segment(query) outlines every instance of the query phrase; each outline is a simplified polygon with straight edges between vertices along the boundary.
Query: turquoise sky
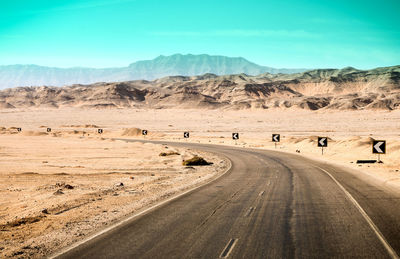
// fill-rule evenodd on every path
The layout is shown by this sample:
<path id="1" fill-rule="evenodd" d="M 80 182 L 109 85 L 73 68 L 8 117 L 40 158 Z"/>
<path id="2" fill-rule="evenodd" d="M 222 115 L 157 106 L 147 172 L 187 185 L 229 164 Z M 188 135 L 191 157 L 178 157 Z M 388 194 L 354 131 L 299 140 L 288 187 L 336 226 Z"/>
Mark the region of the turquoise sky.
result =
<path id="1" fill-rule="evenodd" d="M 39 0 L 26 1 L 20 0 L 0 1 L 0 64 L 36 64 L 50 66 L 68 67 L 77 66 L 102 67 L 125 66 L 137 60 L 152 59 L 161 54 L 168 55 L 176 53 L 213 54 L 232 56 L 241 56 L 261 65 L 294 68 L 341 67 L 352 66 L 362 69 L 400 64 L 400 1 L 344 1 L 340 0 L 320 1 L 295 0 L 291 1 L 219 0 L 184 1 L 128 0 L 53 0 L 49 1 Z"/>

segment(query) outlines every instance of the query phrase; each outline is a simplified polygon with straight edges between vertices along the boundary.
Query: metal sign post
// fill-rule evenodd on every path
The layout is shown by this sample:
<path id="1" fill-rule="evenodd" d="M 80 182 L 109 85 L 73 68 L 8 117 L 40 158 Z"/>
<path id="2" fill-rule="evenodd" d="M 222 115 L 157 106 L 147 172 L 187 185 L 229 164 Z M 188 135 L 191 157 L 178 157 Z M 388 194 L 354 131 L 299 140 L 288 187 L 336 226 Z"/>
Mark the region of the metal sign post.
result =
<path id="1" fill-rule="evenodd" d="M 380 158 L 380 154 L 385 154 L 386 152 L 386 141 L 384 140 L 373 140 L 372 145 L 372 153 L 378 155 L 378 162 L 381 162 Z"/>
<path id="2" fill-rule="evenodd" d="M 146 130 L 142 130 L 143 139 L 144 138 L 145 138 L 148 133 L 148 131 Z"/>
<path id="3" fill-rule="evenodd" d="M 272 141 L 273 141 L 275 145 L 275 149 L 277 149 L 277 143 L 280 142 L 280 134 L 272 134 Z"/>
<path id="4" fill-rule="evenodd" d="M 326 137 L 318 137 L 318 147 L 321 147 L 322 155 L 324 154 L 324 147 L 327 147 L 328 145 L 328 138 Z"/>
<path id="5" fill-rule="evenodd" d="M 184 136 L 185 141 L 187 141 L 187 139 L 188 139 L 190 135 L 189 136 L 189 132 L 184 132 L 183 136 Z"/>
<path id="6" fill-rule="evenodd" d="M 232 139 L 235 140 L 235 145 L 237 145 L 237 141 L 239 138 L 239 133 L 232 133 Z"/>

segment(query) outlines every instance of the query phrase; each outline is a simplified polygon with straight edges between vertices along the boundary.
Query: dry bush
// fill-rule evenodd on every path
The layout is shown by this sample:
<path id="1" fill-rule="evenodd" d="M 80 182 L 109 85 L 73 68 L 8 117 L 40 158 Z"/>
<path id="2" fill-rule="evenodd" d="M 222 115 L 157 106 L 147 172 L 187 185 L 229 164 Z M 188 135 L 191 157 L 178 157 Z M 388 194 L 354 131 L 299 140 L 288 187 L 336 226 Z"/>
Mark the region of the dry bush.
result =
<path id="1" fill-rule="evenodd" d="M 201 165 L 199 166 L 206 165 L 210 165 L 213 163 L 208 162 L 203 158 L 198 156 L 194 156 L 193 158 L 186 160 L 185 160 L 181 163 L 185 166 L 194 166 Z"/>
<path id="2" fill-rule="evenodd" d="M 169 151 L 171 152 L 163 152 L 158 155 L 161 156 L 167 156 L 176 155 L 180 155 L 180 153 L 173 151 Z"/>

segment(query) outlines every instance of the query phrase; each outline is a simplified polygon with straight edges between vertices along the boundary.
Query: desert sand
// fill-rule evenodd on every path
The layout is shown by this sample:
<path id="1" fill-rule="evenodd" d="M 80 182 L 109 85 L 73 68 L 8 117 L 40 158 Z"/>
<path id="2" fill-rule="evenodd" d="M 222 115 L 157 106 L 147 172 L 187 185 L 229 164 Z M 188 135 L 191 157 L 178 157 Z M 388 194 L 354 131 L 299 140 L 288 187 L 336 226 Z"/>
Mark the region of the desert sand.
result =
<path id="1" fill-rule="evenodd" d="M 114 138 L 143 139 L 139 129 L 147 129 L 150 134 L 144 138 L 151 140 L 161 140 L 230 145 L 249 148 L 276 149 L 270 137 L 272 133 L 281 133 L 281 141 L 277 146 L 277 150 L 324 160 L 353 168 L 359 173 L 381 182 L 389 188 L 400 190 L 400 111 L 342 111 L 336 110 L 314 111 L 299 109 L 240 110 L 233 111 L 190 109 L 136 109 L 26 108 L 26 109 L 0 109 L 0 152 L 2 156 L 0 163 L 0 257 L 21 256 L 41 257 L 53 252 L 149 205 L 218 176 L 228 168 L 229 162 L 214 154 L 155 144 L 127 143 Z M 358 159 L 376 159 L 371 150 L 371 139 L 382 139 L 387 141 L 387 154 L 380 156 L 384 164 L 359 165 L 354 162 Z M 182 160 L 193 157 L 197 154 L 214 163 L 211 167 L 182 167 Z M 329 143 L 322 156 L 316 142 L 318 136 L 329 137 Z M 234 141 L 231 137 L 232 132 L 240 132 L 240 140 Z M 159 156 L 162 152 L 179 152 L 179 155 Z M 183 139 L 183 131 L 190 131 L 190 139 Z M 103 134 L 96 133 L 99 128 L 103 129 Z M 45 132 L 48 127 L 52 129 L 51 133 Z M 18 127 L 22 128 L 21 132 L 16 131 Z"/>
<path id="2" fill-rule="evenodd" d="M 205 182 L 223 172 L 228 166 L 228 162 L 215 155 L 192 150 L 174 148 L 163 145 L 137 143 L 129 143 L 102 138 L 99 134 L 83 133 L 97 131 L 93 125 L 62 125 L 51 129 L 52 133 L 47 133 L 47 127 L 33 127 L 29 130 L 24 128 L 19 134 L 13 127 L 1 130 L 0 150 L 2 157 L 0 165 L 0 257 L 29 257 L 40 258 L 89 234 L 156 202 Z M 209 166 L 195 167 L 184 167 L 181 162 L 196 155 L 200 156 L 215 164 Z M 137 134 L 138 129 L 131 129 L 121 132 L 127 137 Z M 166 156 L 159 155 L 166 152 Z"/>

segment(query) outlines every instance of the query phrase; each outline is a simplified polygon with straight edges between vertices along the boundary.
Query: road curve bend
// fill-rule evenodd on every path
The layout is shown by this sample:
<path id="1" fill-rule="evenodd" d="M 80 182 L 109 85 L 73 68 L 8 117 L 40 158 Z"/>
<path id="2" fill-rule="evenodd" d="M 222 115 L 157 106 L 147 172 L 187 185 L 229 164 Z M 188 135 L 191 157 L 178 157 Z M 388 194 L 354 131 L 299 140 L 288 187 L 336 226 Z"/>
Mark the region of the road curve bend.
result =
<path id="1" fill-rule="evenodd" d="M 157 142 L 217 153 L 225 156 L 231 160 L 233 166 L 226 174 L 214 181 L 130 220 L 56 257 L 59 258 L 235 258 L 397 258 L 400 253 L 400 195 L 389 191 L 376 184 L 364 181 L 362 177 L 338 167 L 329 164 L 308 159 L 298 155 L 272 151 L 239 148 L 217 145 L 165 142 Z M 375 226 L 375 230 L 360 211 L 360 207 Z"/>

